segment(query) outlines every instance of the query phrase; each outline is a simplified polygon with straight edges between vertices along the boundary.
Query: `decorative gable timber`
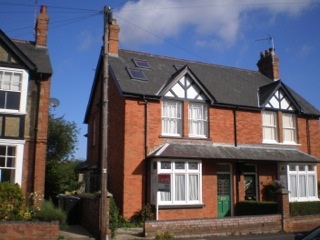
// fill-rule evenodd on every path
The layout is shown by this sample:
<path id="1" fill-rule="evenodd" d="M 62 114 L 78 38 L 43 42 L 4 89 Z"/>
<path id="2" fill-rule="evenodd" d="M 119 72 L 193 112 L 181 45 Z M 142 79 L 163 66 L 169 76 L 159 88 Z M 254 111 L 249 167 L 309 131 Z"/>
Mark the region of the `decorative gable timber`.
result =
<path id="1" fill-rule="evenodd" d="M 301 108 L 297 103 L 297 102 L 294 98 L 290 93 L 285 85 L 279 79 L 279 81 L 266 85 L 260 88 L 259 89 L 259 99 L 260 107 L 264 108 L 281 110 L 288 111 L 296 111 L 301 112 Z"/>
<path id="2" fill-rule="evenodd" d="M 16 46 L 14 42 L 9 39 L 1 29 L 0 30 L 0 60 L 1 66 L 13 67 L 17 67 L 21 68 L 21 66 L 25 66 L 22 68 L 26 68 L 29 70 L 33 71 L 36 69 L 36 65 Z"/>
<path id="3" fill-rule="evenodd" d="M 215 100 L 205 88 L 187 65 L 178 70 L 159 92 L 158 95 L 163 96 L 161 97 L 180 99 L 198 101 L 207 102 L 209 101 L 212 105 Z"/>

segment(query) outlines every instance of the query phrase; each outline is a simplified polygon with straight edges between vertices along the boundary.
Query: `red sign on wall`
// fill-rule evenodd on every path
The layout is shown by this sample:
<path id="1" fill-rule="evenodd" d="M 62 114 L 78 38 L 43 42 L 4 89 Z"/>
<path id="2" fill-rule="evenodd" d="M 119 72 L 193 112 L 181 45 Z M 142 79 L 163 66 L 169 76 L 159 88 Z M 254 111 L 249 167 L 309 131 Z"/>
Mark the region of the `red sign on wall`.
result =
<path id="1" fill-rule="evenodd" d="M 170 182 L 171 177 L 170 179 L 170 174 L 159 174 L 158 177 L 158 190 L 161 191 L 170 192 L 171 180 Z"/>

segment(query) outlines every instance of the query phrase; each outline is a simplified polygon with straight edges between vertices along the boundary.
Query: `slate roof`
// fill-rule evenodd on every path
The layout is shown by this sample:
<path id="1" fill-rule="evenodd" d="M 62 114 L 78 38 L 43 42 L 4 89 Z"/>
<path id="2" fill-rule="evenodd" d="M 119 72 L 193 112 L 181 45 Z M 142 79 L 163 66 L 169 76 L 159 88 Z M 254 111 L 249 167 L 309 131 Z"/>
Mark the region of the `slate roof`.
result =
<path id="1" fill-rule="evenodd" d="M 117 83 L 124 95 L 138 95 L 159 98 L 163 97 L 159 93 L 164 86 L 171 81 L 173 77 L 177 75 L 177 66 L 188 66 L 193 73 L 215 100 L 214 105 L 227 105 L 235 107 L 239 107 L 260 108 L 259 103 L 259 88 L 271 84 L 271 88 L 264 88 L 269 90 L 263 93 L 267 94 L 273 90 L 272 86 L 276 85 L 273 81 L 257 71 L 248 70 L 218 65 L 179 59 L 125 50 L 119 50 L 119 56 L 109 56 L 110 71 L 117 81 Z M 311 115 L 320 116 L 320 111 L 313 106 L 298 94 L 287 86 L 282 83 L 292 95 L 301 109 L 303 113 Z M 131 79 L 127 70 L 128 68 L 139 69 L 143 71 L 147 79 L 146 81 Z M 146 60 L 152 68 L 137 68 L 134 63 L 133 59 L 137 59 Z M 265 94 L 262 99 L 268 98 Z"/>
<path id="2" fill-rule="evenodd" d="M 53 72 L 49 55 L 48 50 L 46 47 L 37 47 L 34 42 L 25 41 L 13 40 L 13 41 L 18 48 L 35 64 L 37 69 L 37 73 L 52 74 Z"/>
<path id="3" fill-rule="evenodd" d="M 20 59 L 26 67 L 30 71 L 37 73 L 45 74 L 50 76 L 53 72 L 49 55 L 48 50 L 46 47 L 39 46 L 39 47 L 35 45 L 35 42 L 21 40 L 9 39 L 4 32 L 0 28 L 0 40 Z"/>
<path id="4" fill-rule="evenodd" d="M 283 148 L 255 146 L 246 145 L 242 146 L 217 146 L 211 143 L 193 143 L 171 142 L 172 143 L 167 143 L 162 146 L 157 150 L 148 156 L 150 158 L 172 158 L 179 159 L 185 158 L 221 160 L 235 160 L 239 161 L 243 160 L 248 161 L 264 161 L 287 162 L 312 163 L 320 162 L 320 159 L 317 158 L 300 151 L 295 148 Z"/>

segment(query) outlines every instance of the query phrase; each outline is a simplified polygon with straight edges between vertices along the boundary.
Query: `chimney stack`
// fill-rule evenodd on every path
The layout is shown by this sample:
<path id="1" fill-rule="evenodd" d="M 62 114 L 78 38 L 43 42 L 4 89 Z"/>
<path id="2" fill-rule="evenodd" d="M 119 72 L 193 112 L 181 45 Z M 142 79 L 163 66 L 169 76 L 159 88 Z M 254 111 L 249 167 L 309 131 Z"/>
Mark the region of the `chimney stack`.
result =
<path id="1" fill-rule="evenodd" d="M 260 53 L 260 59 L 257 64 L 259 70 L 262 74 L 275 81 L 276 81 L 280 79 L 279 66 L 279 58 L 275 53 L 274 49 L 272 48 L 267 49 L 269 50 L 265 50 L 265 51 Z"/>
<path id="2" fill-rule="evenodd" d="M 112 22 L 113 23 L 109 25 L 109 54 L 118 55 L 119 43 L 119 33 L 120 29 L 118 24 L 117 23 L 115 19 L 113 19 Z"/>
<path id="3" fill-rule="evenodd" d="M 42 46 L 46 47 L 47 45 L 47 39 L 48 29 L 49 17 L 46 12 L 47 8 L 46 6 L 42 5 L 40 9 L 40 12 L 37 18 L 36 25 L 36 37 L 35 35 L 36 46 Z"/>

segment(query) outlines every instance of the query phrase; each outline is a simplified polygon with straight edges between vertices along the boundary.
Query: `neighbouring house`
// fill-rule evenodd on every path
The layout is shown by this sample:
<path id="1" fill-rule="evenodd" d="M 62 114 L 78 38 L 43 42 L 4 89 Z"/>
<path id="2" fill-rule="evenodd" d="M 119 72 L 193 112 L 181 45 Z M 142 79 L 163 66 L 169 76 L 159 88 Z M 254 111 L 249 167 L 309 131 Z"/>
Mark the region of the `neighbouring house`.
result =
<path id="1" fill-rule="evenodd" d="M 289 201 L 318 201 L 318 186 L 320 166 L 320 136 L 319 121 L 320 111 L 307 101 L 280 79 L 278 63 L 279 59 L 274 50 L 269 49 L 261 53 L 257 64 L 258 71 L 236 68 L 118 49 L 118 35 L 120 30 L 115 20 L 109 25 L 108 134 L 107 158 L 108 164 L 108 191 L 112 193 L 117 204 L 125 218 L 129 218 L 136 214 L 146 203 L 156 207 L 157 219 L 162 220 L 197 218 L 215 218 L 235 215 L 235 206 L 241 200 L 267 200 L 264 188 L 270 181 L 279 180 L 290 192 Z M 100 171 L 101 161 L 101 114 L 104 59 L 101 52 L 97 66 L 85 117 L 85 122 L 88 126 L 88 152 L 86 166 L 87 191 L 99 190 L 99 182 L 96 178 Z"/>
<path id="2" fill-rule="evenodd" d="M 47 134 L 49 106 L 50 86 L 50 80 L 52 73 L 52 69 L 47 47 L 48 17 L 45 6 L 41 6 L 40 12 L 38 16 L 35 28 L 35 41 L 30 41 L 11 39 L 0 29 L 0 182 L 8 181 L 19 184 L 25 193 L 37 192 L 40 195 L 44 193 L 45 166 L 46 158 Z"/>

